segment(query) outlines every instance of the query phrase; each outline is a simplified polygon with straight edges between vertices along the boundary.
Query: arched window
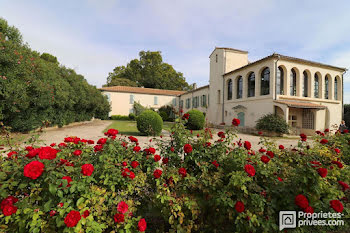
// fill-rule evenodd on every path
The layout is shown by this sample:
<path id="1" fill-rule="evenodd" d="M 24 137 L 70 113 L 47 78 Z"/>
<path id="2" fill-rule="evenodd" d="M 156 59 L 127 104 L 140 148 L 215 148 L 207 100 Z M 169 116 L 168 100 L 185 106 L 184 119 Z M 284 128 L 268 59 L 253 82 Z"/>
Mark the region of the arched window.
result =
<path id="1" fill-rule="evenodd" d="M 239 76 L 237 79 L 237 86 L 236 84 L 237 90 L 237 97 L 236 95 L 237 99 L 243 98 L 242 97 L 243 85 L 243 81 L 242 76 Z"/>
<path id="2" fill-rule="evenodd" d="M 334 99 L 337 100 L 338 100 L 338 79 L 339 78 L 335 77 L 334 86 Z"/>
<path id="3" fill-rule="evenodd" d="M 255 75 L 253 71 L 248 77 L 248 97 L 251 97 L 255 96 Z"/>
<path id="4" fill-rule="evenodd" d="M 303 74 L 303 95 L 304 97 L 308 97 L 308 76 L 306 71 L 304 71 Z"/>
<path id="5" fill-rule="evenodd" d="M 229 79 L 228 84 L 228 94 L 227 99 L 230 100 L 232 99 L 232 79 Z"/>
<path id="6" fill-rule="evenodd" d="M 270 86 L 270 72 L 269 68 L 265 68 L 262 72 L 261 77 L 261 89 L 260 91 L 261 95 L 267 95 L 269 94 Z"/>
<path id="7" fill-rule="evenodd" d="M 277 74 L 277 94 L 283 95 L 284 93 L 284 72 L 282 68 L 283 67 L 278 67 Z"/>
<path id="8" fill-rule="evenodd" d="M 316 73 L 314 77 L 314 96 L 315 98 L 319 98 L 319 77 L 317 73 Z"/>
<path id="9" fill-rule="evenodd" d="M 292 96 L 296 96 L 296 73 L 294 69 L 291 70 L 290 79 L 290 95 Z"/>
<path id="10" fill-rule="evenodd" d="M 327 75 L 325 78 L 325 99 L 328 99 L 329 97 L 329 89 L 328 91 L 329 83 L 329 79 Z"/>

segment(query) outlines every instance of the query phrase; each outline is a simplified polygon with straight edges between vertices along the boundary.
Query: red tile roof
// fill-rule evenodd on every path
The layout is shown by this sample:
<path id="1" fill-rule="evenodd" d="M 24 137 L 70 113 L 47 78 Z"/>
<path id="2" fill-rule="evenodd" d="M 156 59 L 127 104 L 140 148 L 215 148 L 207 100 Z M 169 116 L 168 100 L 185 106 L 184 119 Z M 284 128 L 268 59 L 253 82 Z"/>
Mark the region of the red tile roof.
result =
<path id="1" fill-rule="evenodd" d="M 326 107 L 326 106 L 318 104 L 308 102 L 296 101 L 283 101 L 277 100 L 279 101 L 274 101 L 274 102 L 282 104 L 286 104 L 288 107 L 301 108 L 306 108 L 321 109 L 325 109 Z"/>
<path id="2" fill-rule="evenodd" d="M 137 87 L 123 86 L 113 86 L 109 87 L 103 87 L 98 90 L 105 91 L 115 92 L 134 93 L 145 94 L 162 95 L 177 96 L 182 94 L 186 92 L 185 91 L 171 90 L 158 89 L 148 88 Z"/>

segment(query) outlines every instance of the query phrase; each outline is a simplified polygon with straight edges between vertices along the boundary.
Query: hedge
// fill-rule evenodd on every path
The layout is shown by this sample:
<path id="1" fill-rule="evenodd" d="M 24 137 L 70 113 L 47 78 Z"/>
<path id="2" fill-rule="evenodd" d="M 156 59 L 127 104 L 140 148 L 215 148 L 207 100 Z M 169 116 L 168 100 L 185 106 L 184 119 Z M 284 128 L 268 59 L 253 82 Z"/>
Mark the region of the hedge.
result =
<path id="1" fill-rule="evenodd" d="M 19 31 L 14 27 L 9 26 L 6 20 L 0 18 L 0 115 L 4 124 L 11 127 L 13 131 L 29 131 L 42 126 L 43 122 L 49 122 L 50 125 L 56 125 L 61 126 L 72 122 L 89 120 L 93 117 L 107 120 L 110 107 L 106 97 L 102 95 L 98 89 L 87 82 L 82 75 L 77 74 L 74 70 L 65 67 L 57 62 L 57 58 L 52 55 L 45 53 L 40 56 L 38 52 L 33 50 L 26 44 L 22 41 L 22 37 Z"/>
<path id="2" fill-rule="evenodd" d="M 141 134 L 146 135 L 158 135 L 161 133 L 163 126 L 163 121 L 159 114 L 151 110 L 146 110 L 140 114 L 137 118 L 137 128 L 140 132 Z"/>
<path id="3" fill-rule="evenodd" d="M 205 118 L 204 114 L 200 111 L 195 109 L 188 111 L 189 117 L 188 121 L 186 125 L 187 128 L 193 130 L 199 130 L 203 129 L 205 122 Z"/>
<path id="4" fill-rule="evenodd" d="M 281 133 L 288 133 L 289 127 L 288 123 L 281 117 L 277 115 L 273 114 L 268 114 L 263 116 L 257 120 L 256 129 L 261 130 L 272 132 Z"/>

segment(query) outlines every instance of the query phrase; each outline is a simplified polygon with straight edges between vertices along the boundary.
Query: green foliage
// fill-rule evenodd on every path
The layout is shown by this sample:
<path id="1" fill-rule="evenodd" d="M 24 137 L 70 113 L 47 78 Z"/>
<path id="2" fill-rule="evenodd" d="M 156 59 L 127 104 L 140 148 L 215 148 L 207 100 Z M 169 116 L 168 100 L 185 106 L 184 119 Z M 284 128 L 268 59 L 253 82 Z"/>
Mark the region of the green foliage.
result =
<path id="1" fill-rule="evenodd" d="M 347 126 L 350 126 L 350 104 L 344 104 L 344 119 L 346 123 Z M 339 121 L 338 126 L 340 123 Z"/>
<path id="2" fill-rule="evenodd" d="M 205 123 L 205 119 L 204 115 L 201 111 L 194 109 L 189 111 L 188 110 L 189 117 L 188 121 L 186 125 L 187 128 L 193 130 L 199 130 L 203 129 Z"/>
<path id="3" fill-rule="evenodd" d="M 14 131 L 29 131 L 37 128 L 41 126 L 43 121 L 49 121 L 51 125 L 56 125 L 61 126 L 72 122 L 89 120 L 93 117 L 103 119 L 108 118 L 108 114 L 110 107 L 106 97 L 104 97 L 96 87 L 89 85 L 82 75 L 77 74 L 74 70 L 62 66 L 58 66 L 57 58 L 49 54 L 45 53 L 41 55 L 37 52 L 30 49 L 27 45 L 22 43 L 20 34 L 17 29 L 7 26 L 6 20 L 0 19 L 0 108 L 3 115 L 3 121 L 6 125 L 11 126 Z"/>
<path id="4" fill-rule="evenodd" d="M 137 127 L 141 134 L 146 135 L 154 135 L 152 136 L 158 135 L 161 133 L 163 126 L 163 121 L 159 114 L 151 110 L 147 110 L 143 112 L 136 118 L 137 120 Z"/>
<path id="5" fill-rule="evenodd" d="M 130 113 L 128 116 L 130 120 L 135 120 L 136 119 L 136 115 L 134 113 Z"/>
<path id="6" fill-rule="evenodd" d="M 143 106 L 138 102 L 135 101 L 133 105 L 133 111 L 136 116 L 138 116 L 143 112 L 148 109 L 149 108 L 147 108 Z"/>
<path id="7" fill-rule="evenodd" d="M 175 70 L 170 64 L 164 63 L 160 51 L 154 51 L 156 52 L 148 51 L 142 51 L 139 53 L 140 59 L 134 59 L 128 63 L 126 67 L 124 66 L 119 66 L 114 68 L 113 72 L 109 73 L 106 86 L 122 85 L 131 86 L 136 86 L 149 88 L 153 88 L 175 90 L 188 90 L 191 88 L 185 80 L 182 73 Z"/>
<path id="8" fill-rule="evenodd" d="M 285 120 L 281 117 L 277 115 L 273 114 L 267 114 L 257 120 L 256 129 L 261 130 L 279 133 L 288 133 L 289 127 L 289 126 Z"/>
<path id="9" fill-rule="evenodd" d="M 119 115 L 113 115 L 110 117 L 112 121 L 113 120 L 126 121 L 129 121 L 130 119 L 130 117 L 129 116 Z"/>
<path id="10" fill-rule="evenodd" d="M 140 218 L 145 218 L 147 225 L 147 232 L 220 232 L 224 233 L 237 232 L 278 232 L 279 219 L 278 214 L 281 210 L 304 211 L 295 204 L 295 197 L 300 194 L 304 194 L 315 213 L 336 212 L 330 205 L 330 200 L 339 200 L 344 207 L 343 213 L 344 226 L 301 226 L 290 232 L 349 232 L 350 198 L 350 190 L 344 190 L 338 181 L 350 183 L 350 164 L 344 160 L 349 153 L 349 134 L 339 134 L 327 133 L 323 136 L 315 136 L 312 142 L 300 141 L 295 148 L 280 149 L 274 142 L 262 137 L 258 145 L 274 154 L 256 151 L 255 155 L 237 143 L 238 139 L 235 130 L 228 129 L 220 140 L 213 141 L 210 129 L 206 129 L 197 137 L 184 127 L 184 121 L 179 118 L 173 126 L 171 135 L 167 138 L 156 137 L 145 147 L 138 151 L 133 148 L 138 144 L 135 139 L 113 134 L 114 130 L 106 131 L 107 138 L 105 143 L 100 139 L 95 147 L 78 138 L 65 138 L 66 146 L 53 146 L 57 151 L 57 155 L 52 160 L 42 159 L 37 155 L 33 158 L 26 157 L 28 150 L 19 149 L 10 157 L 0 156 L 0 202 L 11 195 L 18 198 L 18 202 L 12 204 L 19 209 L 15 213 L 9 216 L 0 215 L 0 225 L 3 232 L 126 232 L 138 232 L 137 227 Z M 43 172 L 36 180 L 24 176 L 24 166 L 33 161 L 41 161 L 45 167 Z M 71 210 L 76 210 L 82 215 L 86 209 L 90 212 L 87 218 L 82 217 L 76 226 L 72 228 L 65 227 L 64 219 Z M 127 202 L 128 210 L 124 214 L 125 220 L 121 223 L 114 223 L 113 216 L 118 212 L 117 207 L 121 201 Z M 95 167 L 91 177 L 81 174 L 82 164 L 91 164 Z M 167 163 L 154 162 L 154 153 L 168 159 Z M 256 173 L 252 176 L 248 175 L 244 167 L 249 164 L 254 167 Z M 319 167 L 326 168 L 329 173 L 322 178 L 317 171 Z M 246 206 L 242 212 L 238 212 L 235 207 L 238 200 Z M 184 153 L 184 147 L 188 143 L 192 148 L 191 153 Z M 262 162 L 261 157 L 270 154 L 270 161 L 266 163 Z M 162 170 L 160 177 L 155 179 L 154 172 L 157 168 Z M 68 188 L 68 182 L 61 177 L 69 176 L 73 179 Z M 180 168 L 186 169 L 187 175 L 183 176 L 178 172 Z M 131 166 L 132 161 L 136 161 L 140 164 L 136 167 Z M 83 151 L 79 156 L 72 153 L 76 150 Z M 327 139 L 328 143 L 324 144 L 318 143 L 322 139 Z M 50 211 L 57 211 L 54 215 L 50 217 Z M 151 152 L 150 147 L 156 148 L 155 153 Z M 340 153 L 336 152 L 334 148 L 341 148 Z M 341 163 L 343 167 L 336 165 L 334 161 Z"/>
<path id="11" fill-rule="evenodd" d="M 172 121 L 172 123 L 175 119 L 175 108 L 174 110 L 173 106 L 167 105 L 165 106 L 163 106 L 159 108 L 158 112 L 162 118 L 164 122 L 165 121 Z"/>

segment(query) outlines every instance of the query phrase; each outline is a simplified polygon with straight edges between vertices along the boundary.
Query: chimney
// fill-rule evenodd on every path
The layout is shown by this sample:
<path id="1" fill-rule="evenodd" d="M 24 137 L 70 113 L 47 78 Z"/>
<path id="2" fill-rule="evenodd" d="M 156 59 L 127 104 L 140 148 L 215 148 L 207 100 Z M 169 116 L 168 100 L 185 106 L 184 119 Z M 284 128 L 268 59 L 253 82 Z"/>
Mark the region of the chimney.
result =
<path id="1" fill-rule="evenodd" d="M 191 85 L 193 86 L 193 90 L 197 89 L 197 85 L 198 84 L 194 83 Z"/>

